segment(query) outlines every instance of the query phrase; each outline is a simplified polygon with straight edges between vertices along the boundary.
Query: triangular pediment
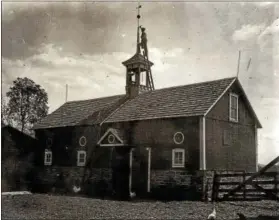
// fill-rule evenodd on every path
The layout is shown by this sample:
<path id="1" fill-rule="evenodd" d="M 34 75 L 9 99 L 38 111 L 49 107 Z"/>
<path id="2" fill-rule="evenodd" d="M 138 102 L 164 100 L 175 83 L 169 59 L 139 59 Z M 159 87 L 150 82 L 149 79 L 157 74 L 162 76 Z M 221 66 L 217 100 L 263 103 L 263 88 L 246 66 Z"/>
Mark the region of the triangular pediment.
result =
<path id="1" fill-rule="evenodd" d="M 122 134 L 124 133 L 120 131 L 120 130 L 112 128 L 109 128 L 102 136 L 99 140 L 97 144 L 101 146 L 123 146 L 125 145 L 124 136 Z"/>

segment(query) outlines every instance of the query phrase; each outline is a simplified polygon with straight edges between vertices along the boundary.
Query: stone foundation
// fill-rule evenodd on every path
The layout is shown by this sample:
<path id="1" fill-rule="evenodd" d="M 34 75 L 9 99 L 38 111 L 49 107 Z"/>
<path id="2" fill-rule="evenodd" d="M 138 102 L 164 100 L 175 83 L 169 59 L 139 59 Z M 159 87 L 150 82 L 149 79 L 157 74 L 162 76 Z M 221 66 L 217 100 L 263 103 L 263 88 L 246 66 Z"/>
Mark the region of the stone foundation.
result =
<path id="1" fill-rule="evenodd" d="M 44 191 L 51 191 L 53 192 L 60 191 L 64 193 L 73 193 L 73 189 L 74 185 L 79 186 L 80 184 L 82 192 L 83 193 L 87 194 L 87 190 L 91 192 L 88 194 L 93 194 L 98 192 L 100 186 L 104 192 L 108 190 L 103 188 L 105 187 L 111 190 L 112 174 L 112 170 L 107 168 L 94 168 L 91 170 L 87 170 L 85 171 L 84 167 L 56 167 L 52 166 L 50 167 L 45 167 L 43 171 L 39 174 L 41 181 L 42 179 L 43 184 L 47 189 Z M 88 180 L 86 185 L 81 185 L 84 175 L 86 180 Z M 61 173 L 64 176 L 61 180 Z"/>
<path id="2" fill-rule="evenodd" d="M 202 192 L 201 187 L 202 182 L 199 177 L 194 174 L 189 174 L 191 173 L 181 170 L 170 169 L 172 170 L 151 170 L 151 193 L 156 199 L 163 200 L 200 200 L 202 196 Z"/>
<path id="3" fill-rule="evenodd" d="M 167 185 L 173 185 L 173 186 L 177 185 L 181 186 L 190 187 L 191 185 L 192 175 L 190 175 L 186 172 L 185 171 L 173 170 L 151 170 L 151 176 L 150 178 L 151 188 L 153 187 Z"/>

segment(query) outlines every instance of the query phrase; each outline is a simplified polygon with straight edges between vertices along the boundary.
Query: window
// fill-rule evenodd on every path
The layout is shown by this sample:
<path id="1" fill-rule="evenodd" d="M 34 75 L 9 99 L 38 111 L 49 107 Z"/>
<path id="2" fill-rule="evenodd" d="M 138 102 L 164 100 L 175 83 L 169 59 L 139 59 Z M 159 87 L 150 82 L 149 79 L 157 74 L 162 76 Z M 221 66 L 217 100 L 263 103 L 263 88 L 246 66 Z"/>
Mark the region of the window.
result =
<path id="1" fill-rule="evenodd" d="M 140 75 L 140 84 L 142 85 L 146 85 L 146 73 L 144 72 L 143 71 Z"/>
<path id="2" fill-rule="evenodd" d="M 52 152 L 50 150 L 46 150 L 45 153 L 44 161 L 44 165 L 52 165 Z"/>
<path id="3" fill-rule="evenodd" d="M 77 154 L 77 166 L 85 166 L 86 160 L 86 152 L 84 151 L 78 151 Z"/>
<path id="4" fill-rule="evenodd" d="M 173 149 L 172 152 L 172 167 L 176 168 L 179 167 L 184 167 L 185 163 L 185 150 L 183 149 Z"/>
<path id="5" fill-rule="evenodd" d="M 115 142 L 115 136 L 111 134 L 108 136 L 108 142 L 111 144 Z"/>
<path id="6" fill-rule="evenodd" d="M 131 74 L 131 81 L 134 82 L 136 81 L 136 77 L 134 72 L 129 73 Z"/>
<path id="7" fill-rule="evenodd" d="M 85 146 L 87 142 L 87 141 L 85 136 L 81 136 L 83 137 L 80 137 L 79 142 L 80 147 L 81 146 Z"/>
<path id="8" fill-rule="evenodd" d="M 230 121 L 238 122 L 238 96 L 235 94 L 231 93 L 230 96 Z"/>
<path id="9" fill-rule="evenodd" d="M 182 132 L 176 132 L 174 135 L 173 139 L 175 144 L 182 144 L 184 141 L 184 136 Z"/>

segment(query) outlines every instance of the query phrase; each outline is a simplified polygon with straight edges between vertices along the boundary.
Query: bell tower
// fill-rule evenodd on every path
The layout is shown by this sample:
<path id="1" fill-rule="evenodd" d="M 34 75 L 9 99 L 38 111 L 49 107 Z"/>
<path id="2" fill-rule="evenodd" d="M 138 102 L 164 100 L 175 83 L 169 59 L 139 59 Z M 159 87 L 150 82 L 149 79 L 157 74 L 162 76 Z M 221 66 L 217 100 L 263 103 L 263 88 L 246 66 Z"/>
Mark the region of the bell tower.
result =
<path id="1" fill-rule="evenodd" d="M 122 63 L 126 68 L 126 94 L 131 98 L 132 98 L 142 93 L 154 90 L 154 86 L 151 69 L 153 63 L 149 61 L 148 56 L 147 38 L 145 28 L 139 25 L 140 11 L 141 5 L 138 5 L 137 10 L 138 8 L 138 13 L 137 18 L 138 22 L 137 29 L 137 46 L 135 55 L 130 58 Z M 140 36 L 139 35 L 141 30 L 141 43 L 139 40 Z"/>

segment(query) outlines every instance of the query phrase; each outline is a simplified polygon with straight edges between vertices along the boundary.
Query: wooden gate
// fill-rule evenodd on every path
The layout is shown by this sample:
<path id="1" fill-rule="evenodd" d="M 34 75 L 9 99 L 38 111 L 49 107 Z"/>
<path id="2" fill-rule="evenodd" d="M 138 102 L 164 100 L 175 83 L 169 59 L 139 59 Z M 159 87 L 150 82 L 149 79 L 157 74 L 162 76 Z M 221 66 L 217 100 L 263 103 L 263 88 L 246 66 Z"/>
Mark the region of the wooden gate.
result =
<path id="1" fill-rule="evenodd" d="M 278 195 L 279 191 L 278 187 L 279 185 L 279 172 L 266 172 L 269 168 L 276 164 L 279 160 L 279 157 L 277 157 L 267 165 L 259 171 L 255 173 L 237 172 L 233 173 L 221 174 L 215 173 L 213 180 L 212 197 L 212 201 L 236 201 L 238 200 L 251 201 L 267 199 L 279 201 Z"/>

